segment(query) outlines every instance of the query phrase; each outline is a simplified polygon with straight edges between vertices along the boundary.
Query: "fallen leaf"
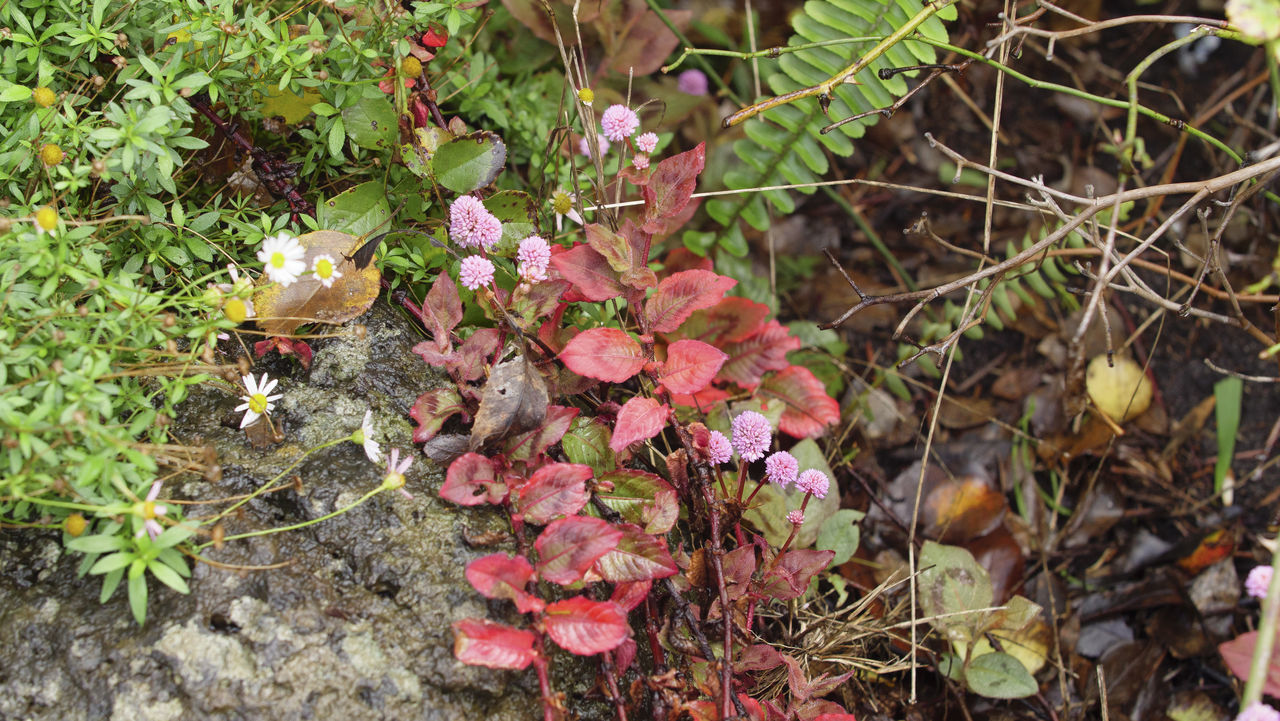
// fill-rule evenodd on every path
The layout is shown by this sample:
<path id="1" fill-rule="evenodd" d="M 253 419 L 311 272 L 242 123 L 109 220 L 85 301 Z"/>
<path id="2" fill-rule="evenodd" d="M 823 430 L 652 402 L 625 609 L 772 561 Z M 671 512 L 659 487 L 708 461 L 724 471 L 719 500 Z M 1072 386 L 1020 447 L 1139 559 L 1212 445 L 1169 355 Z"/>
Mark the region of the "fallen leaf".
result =
<path id="1" fill-rule="evenodd" d="M 321 230 L 299 236 L 298 240 L 305 250 L 304 262 L 309 270 L 316 256 L 327 254 L 335 260 L 337 273 L 341 273 L 328 288 L 308 273 L 286 287 L 263 280 L 253 299 L 259 327 L 270 335 L 289 335 L 304 323 L 317 322 L 339 324 L 363 314 L 372 304 L 380 292 L 380 272 L 373 264 L 359 270 L 349 258 L 363 243 L 357 236 L 330 230 Z"/>
<path id="2" fill-rule="evenodd" d="M 469 446 L 474 451 L 490 441 L 533 429 L 543 422 L 549 402 L 549 396 L 545 381 L 540 372 L 529 363 L 522 354 L 495 365 L 485 386 L 473 425 Z"/>

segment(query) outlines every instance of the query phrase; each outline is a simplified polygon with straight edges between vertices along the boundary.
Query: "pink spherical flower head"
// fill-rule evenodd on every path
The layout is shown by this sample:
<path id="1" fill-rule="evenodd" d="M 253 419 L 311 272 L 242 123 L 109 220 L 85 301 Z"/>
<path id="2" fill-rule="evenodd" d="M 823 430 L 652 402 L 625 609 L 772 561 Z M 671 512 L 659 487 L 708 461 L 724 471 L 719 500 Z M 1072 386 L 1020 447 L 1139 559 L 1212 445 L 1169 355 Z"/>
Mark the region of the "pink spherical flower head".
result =
<path id="1" fill-rule="evenodd" d="M 734 419 L 731 425 L 732 444 L 744 461 L 753 462 L 763 457 L 771 442 L 771 427 L 768 420 L 760 413 L 753 411 L 745 411 Z"/>
<path id="2" fill-rule="evenodd" d="M 679 91 L 691 95 L 702 96 L 707 94 L 708 90 L 708 80 L 706 75 L 702 71 L 695 69 L 691 69 L 683 72 L 677 77 L 677 87 Z"/>
<path id="3" fill-rule="evenodd" d="M 477 218 L 470 237 L 472 246 L 478 246 L 487 251 L 492 249 L 501 239 L 502 233 L 502 225 L 500 220 L 486 210 Z"/>
<path id="4" fill-rule="evenodd" d="M 637 150 L 643 153 L 652 154 L 656 148 L 658 141 L 658 136 L 652 132 L 647 132 L 640 135 L 636 138 L 635 143 Z"/>
<path id="5" fill-rule="evenodd" d="M 469 256 L 461 261 L 459 280 L 465 287 L 473 291 L 492 282 L 494 277 L 494 265 L 487 259 L 480 256 Z"/>
<path id="6" fill-rule="evenodd" d="M 781 451 L 772 454 L 765 459 L 765 476 L 767 480 L 778 485 L 779 487 L 784 488 L 796 481 L 799 469 L 798 460 L 791 454 L 785 451 Z"/>
<path id="7" fill-rule="evenodd" d="M 799 474 L 796 482 L 796 486 L 798 490 L 808 493 L 819 499 L 825 498 L 830 485 L 829 480 L 825 473 L 814 469 L 809 469 Z"/>
<path id="8" fill-rule="evenodd" d="M 1254 702 L 1240 712 L 1234 721 L 1280 721 L 1280 712 L 1268 705 L 1258 702 Z"/>
<path id="9" fill-rule="evenodd" d="M 1246 592 L 1252 597 L 1261 599 L 1266 597 L 1274 572 L 1273 566 L 1268 565 L 1260 565 L 1252 569 L 1249 573 L 1244 584 Z"/>
<path id="10" fill-rule="evenodd" d="M 799 526 L 803 524 L 804 520 L 804 512 L 798 509 L 790 511 L 787 515 L 787 520 L 794 526 Z"/>
<path id="11" fill-rule="evenodd" d="M 616 104 L 606 109 L 602 115 L 601 124 L 605 135 L 610 141 L 620 142 L 632 136 L 639 127 L 640 122 L 636 113 L 624 105 Z"/>
<path id="12" fill-rule="evenodd" d="M 647 170 L 650 164 L 650 160 L 648 155 L 641 153 L 637 153 L 633 158 L 633 166 L 639 170 Z"/>
<path id="13" fill-rule="evenodd" d="M 602 135 L 598 135 L 598 154 L 602 157 L 608 154 L 611 147 L 610 141 Z M 579 141 L 578 148 L 579 154 L 589 157 L 592 155 L 590 149 L 587 137 L 583 136 Z"/>
<path id="14" fill-rule="evenodd" d="M 490 215 L 479 199 L 469 195 L 463 195 L 455 200 L 450 206 L 450 225 L 449 232 L 451 239 L 465 247 L 474 247 L 472 237 L 478 221 L 485 215 Z"/>
<path id="15" fill-rule="evenodd" d="M 518 271 L 523 279 L 530 282 L 539 282 L 547 279 L 546 271 L 551 257 L 551 250 L 546 240 L 537 235 L 530 235 L 521 241 L 518 249 L 517 260 L 519 264 Z"/>
<path id="16" fill-rule="evenodd" d="M 711 431 L 708 446 L 709 459 L 712 464 L 717 465 L 721 465 L 729 461 L 732 455 L 732 446 L 728 438 L 718 431 Z"/>

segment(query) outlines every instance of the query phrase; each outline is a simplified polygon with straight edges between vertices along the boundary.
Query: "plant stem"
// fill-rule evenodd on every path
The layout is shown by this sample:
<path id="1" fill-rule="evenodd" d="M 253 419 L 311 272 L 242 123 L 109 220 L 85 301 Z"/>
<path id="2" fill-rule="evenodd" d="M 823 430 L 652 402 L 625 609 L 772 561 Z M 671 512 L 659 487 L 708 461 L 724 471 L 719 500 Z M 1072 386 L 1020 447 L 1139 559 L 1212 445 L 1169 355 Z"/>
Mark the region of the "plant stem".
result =
<path id="1" fill-rule="evenodd" d="M 348 505 L 317 518 L 286 526 L 259 530 L 226 536 L 223 542 L 245 538 L 261 536 L 296 530 L 317 524 L 347 512 L 361 505 L 387 488 L 381 484 L 357 500 Z M 213 545 L 213 541 L 194 547 L 197 552 L 209 546 Z"/>
<path id="2" fill-rule="evenodd" d="M 742 105 L 742 101 L 705 60 L 695 55 L 694 61 L 713 82 L 736 104 Z M 680 29 L 673 24 L 666 16 L 655 0 L 646 0 L 649 7 L 674 35 L 686 50 L 690 46 L 690 42 Z M 663 73 L 667 72 L 668 68 L 664 66 Z M 668 67 L 674 67 L 678 62 Z"/>
<path id="3" fill-rule="evenodd" d="M 1261 701 L 1271 663 L 1277 628 L 1277 622 L 1280 617 L 1280 573 L 1274 573 L 1262 603 L 1261 617 L 1249 674 L 1241 699 L 1241 709 Z M 1277 542 L 1271 562 L 1273 568 L 1280 567 L 1280 542 Z"/>

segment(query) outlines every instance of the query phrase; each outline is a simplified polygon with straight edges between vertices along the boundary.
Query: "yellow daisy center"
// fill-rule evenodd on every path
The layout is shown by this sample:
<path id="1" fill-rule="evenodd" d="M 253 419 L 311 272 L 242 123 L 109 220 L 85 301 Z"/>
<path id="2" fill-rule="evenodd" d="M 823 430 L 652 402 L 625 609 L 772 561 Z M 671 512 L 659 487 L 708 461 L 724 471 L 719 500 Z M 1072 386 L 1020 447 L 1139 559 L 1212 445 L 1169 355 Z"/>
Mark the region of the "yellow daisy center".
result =
<path id="1" fill-rule="evenodd" d="M 262 414 L 266 412 L 268 404 L 267 397 L 261 393 L 256 393 L 251 395 L 248 402 L 250 411 L 257 414 Z"/>
<path id="2" fill-rule="evenodd" d="M 384 486 L 392 491 L 404 487 L 406 480 L 403 474 L 393 472 L 388 474 L 384 479 Z"/>
<path id="3" fill-rule="evenodd" d="M 315 274 L 322 279 L 326 279 L 332 276 L 334 268 L 332 263 L 330 260 L 322 258 L 322 259 L 317 260 L 315 267 Z"/>
<path id="4" fill-rule="evenodd" d="M 247 316 L 247 308 L 243 300 L 236 298 L 232 298 L 226 302 L 223 309 L 226 317 L 234 323 L 238 324 L 244 321 Z"/>
<path id="5" fill-rule="evenodd" d="M 153 520 L 157 517 L 156 510 L 156 503 L 149 501 L 142 503 L 142 517 L 146 520 Z"/>
<path id="6" fill-rule="evenodd" d="M 276 268 L 281 269 L 283 268 L 286 262 L 285 256 L 281 251 L 276 251 L 271 255 L 270 260 L 271 265 Z"/>

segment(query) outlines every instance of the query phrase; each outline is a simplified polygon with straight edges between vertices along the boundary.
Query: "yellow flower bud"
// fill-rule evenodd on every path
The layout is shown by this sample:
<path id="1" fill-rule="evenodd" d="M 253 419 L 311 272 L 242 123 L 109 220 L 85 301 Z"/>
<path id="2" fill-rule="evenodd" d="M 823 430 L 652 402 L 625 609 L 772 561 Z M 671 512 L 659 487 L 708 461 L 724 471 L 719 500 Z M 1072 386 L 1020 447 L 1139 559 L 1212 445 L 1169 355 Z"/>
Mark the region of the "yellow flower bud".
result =
<path id="1" fill-rule="evenodd" d="M 422 63 L 415 57 L 410 56 L 405 58 L 401 61 L 400 68 L 400 72 L 402 76 L 410 78 L 416 78 L 422 74 Z"/>
<path id="2" fill-rule="evenodd" d="M 583 87 L 577 93 L 579 100 L 586 105 L 591 105 L 594 100 L 594 91 L 587 87 Z"/>
<path id="3" fill-rule="evenodd" d="M 80 513 L 73 513 L 66 518 L 64 522 L 64 529 L 71 537 L 78 537 L 82 535 L 87 527 L 87 522 L 84 516 Z"/>
<path id="4" fill-rule="evenodd" d="M 39 107 L 49 107 L 56 102 L 56 94 L 49 87 L 38 87 L 33 92 L 33 100 Z"/>
<path id="5" fill-rule="evenodd" d="M 227 300 L 223 307 L 223 311 L 226 318 L 237 324 L 244 322 L 247 317 L 247 308 L 245 302 L 241 299 L 233 297 Z"/>
<path id="6" fill-rule="evenodd" d="M 57 228 L 58 220 L 58 216 L 57 211 L 48 206 L 44 206 L 37 210 L 35 217 L 36 223 L 39 228 L 45 231 L 51 231 Z"/>
<path id="7" fill-rule="evenodd" d="M 49 143 L 42 146 L 40 153 L 41 160 L 47 166 L 55 166 L 62 162 L 64 158 L 64 152 L 57 144 Z"/>

